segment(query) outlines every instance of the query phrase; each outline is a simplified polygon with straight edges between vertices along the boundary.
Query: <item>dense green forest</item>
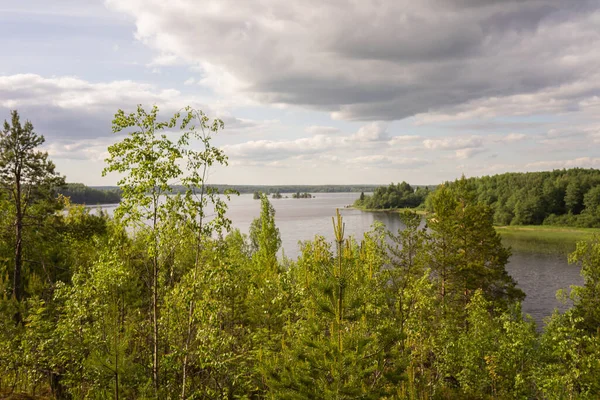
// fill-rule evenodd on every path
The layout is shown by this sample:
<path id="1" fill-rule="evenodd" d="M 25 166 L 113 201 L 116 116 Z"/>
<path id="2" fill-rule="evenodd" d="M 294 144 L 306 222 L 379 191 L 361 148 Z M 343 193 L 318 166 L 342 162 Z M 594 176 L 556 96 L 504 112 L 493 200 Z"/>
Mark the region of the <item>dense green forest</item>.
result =
<path id="1" fill-rule="evenodd" d="M 140 107 L 129 115 L 119 109 L 113 121 L 113 132 L 129 132 L 126 138 L 110 147 L 105 174 L 119 173 L 122 198 L 113 218 L 91 214 L 85 207 L 62 203 L 54 189 L 63 182 L 45 153 L 36 150 L 44 141 L 27 121 L 23 126 L 16 111 L 0 135 L 0 294 L 0 396 L 20 393 L 60 399 L 213 399 L 217 398 L 314 399 L 597 399 L 600 394 L 600 240 L 580 243 L 570 260 L 581 265 L 586 284 L 571 291 L 574 306 L 567 312 L 554 314 L 539 333 L 531 319 L 522 317 L 520 302 L 524 296 L 504 269 L 510 255 L 493 228 L 495 210 L 481 200 L 473 181 L 461 179 L 430 194 L 427 228 L 421 227 L 421 217 L 409 211 L 402 214 L 405 230 L 390 233 L 380 224 L 362 237 L 348 237 L 340 213 L 332 217 L 333 244 L 318 236 L 301 244 L 301 255 L 295 260 L 277 258 L 281 242 L 274 211 L 266 195 L 260 196 L 261 213 L 246 233 L 231 229 L 222 195 L 206 184 L 209 165 L 227 164 L 227 156 L 210 141 L 224 126 L 192 108 L 161 122 L 156 106 L 148 112 Z M 172 196 L 172 181 L 187 188 L 180 196 Z M 180 129 L 176 142 L 161 133 Z M 211 204 L 217 214 L 208 219 L 204 212 Z M 199 151 L 187 145 L 192 141 L 204 144 Z"/>
<path id="2" fill-rule="evenodd" d="M 566 170 L 556 170 L 549 172 L 512 173 L 468 179 L 475 187 L 478 201 L 488 205 L 494 210 L 494 222 L 499 225 L 537 225 L 542 224 L 587 227 L 600 227 L 600 170 L 575 168 Z"/>
<path id="3" fill-rule="evenodd" d="M 112 204 L 119 203 L 121 197 L 121 193 L 120 189 L 105 189 L 107 190 L 92 188 L 80 183 L 68 183 L 57 189 L 57 192 L 69 198 L 72 203 L 77 204 L 95 205 L 98 204 Z"/>
<path id="4" fill-rule="evenodd" d="M 556 170 L 549 172 L 507 173 L 497 175 L 471 178 L 467 179 L 475 194 L 477 201 L 490 206 L 493 212 L 493 220 L 496 225 L 553 225 L 583 227 L 600 227 L 600 170 L 575 168 L 566 170 Z M 428 187 L 412 187 L 405 182 L 376 188 L 372 195 L 362 195 L 353 205 L 358 208 L 371 209 L 425 208 L 433 212 L 432 206 L 427 204 L 427 198 L 430 192 Z M 443 185 L 451 186 L 456 183 L 447 182 Z"/>
<path id="5" fill-rule="evenodd" d="M 366 195 L 362 191 L 359 198 L 355 201 L 354 206 L 359 208 L 368 209 L 386 209 L 409 208 L 416 208 L 424 205 L 426 199 L 430 191 L 427 186 L 414 187 L 403 181 L 402 183 L 394 184 L 393 183 L 386 187 L 385 186 L 379 187 L 374 190 L 372 195 Z"/>

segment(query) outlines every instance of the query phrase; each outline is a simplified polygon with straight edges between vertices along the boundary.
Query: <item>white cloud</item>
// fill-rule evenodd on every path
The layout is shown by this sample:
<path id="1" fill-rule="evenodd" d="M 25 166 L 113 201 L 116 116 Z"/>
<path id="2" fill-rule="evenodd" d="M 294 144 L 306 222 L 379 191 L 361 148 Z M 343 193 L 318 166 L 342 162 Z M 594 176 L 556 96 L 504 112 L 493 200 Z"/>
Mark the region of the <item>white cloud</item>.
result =
<path id="1" fill-rule="evenodd" d="M 351 120 L 392 120 L 418 114 L 421 123 L 492 117 L 498 115 L 526 115 L 553 112 L 568 112 L 574 108 L 591 107 L 600 87 L 598 73 L 600 62 L 598 26 L 600 15 L 597 2 L 590 0 L 568 1 L 562 0 L 502 1 L 474 2 L 438 0 L 419 2 L 404 0 L 360 3 L 337 0 L 326 2 L 310 0 L 300 3 L 263 0 L 209 2 L 201 7 L 193 0 L 181 0 L 169 3 L 157 0 L 105 0 L 109 8 L 132 16 L 136 25 L 136 38 L 157 52 L 157 60 L 176 60 L 198 67 L 204 77 L 203 82 L 217 92 L 227 96 L 234 94 L 267 104 L 293 104 L 331 112 L 334 117 Z"/>
<path id="2" fill-rule="evenodd" d="M 352 141 L 363 142 L 371 142 L 386 141 L 390 139 L 389 135 L 387 131 L 387 124 L 383 122 L 373 122 L 363 126 L 358 130 L 356 134 L 353 135 L 348 139 Z"/>
<path id="3" fill-rule="evenodd" d="M 527 135 L 520 133 L 510 133 L 504 136 L 500 138 L 499 137 L 496 141 L 498 142 L 507 143 L 513 143 L 521 141 L 525 139 Z"/>
<path id="4" fill-rule="evenodd" d="M 43 150 L 47 151 L 51 159 L 74 160 L 86 160 L 96 162 L 103 162 L 109 155 L 108 150 L 108 146 L 120 139 L 116 137 L 114 138 L 110 138 L 90 140 L 81 141 L 77 140 L 65 141 L 56 141 L 44 143 Z"/>
<path id="5" fill-rule="evenodd" d="M 173 66 L 178 64 L 179 60 L 177 56 L 173 54 L 164 54 L 164 53 L 155 57 L 148 65 L 150 67 L 156 67 Z M 154 70 L 160 71 L 156 68 Z"/>
<path id="6" fill-rule="evenodd" d="M 600 158 L 594 157 L 580 157 L 575 159 L 563 160 L 543 161 L 539 161 L 526 164 L 525 167 L 528 170 L 547 170 L 551 169 L 574 168 L 600 168 Z"/>
<path id="7" fill-rule="evenodd" d="M 313 125 L 306 128 L 306 132 L 312 135 L 333 135 L 341 133 L 341 129 L 329 126 L 319 126 Z"/>
<path id="8" fill-rule="evenodd" d="M 444 150 L 458 150 L 470 148 L 474 148 L 483 146 L 483 141 L 480 137 L 476 136 L 472 136 L 470 137 L 450 137 L 435 139 L 427 139 L 423 141 L 423 144 L 426 149 L 437 150 L 439 149 Z"/>
<path id="9" fill-rule="evenodd" d="M 393 146 L 396 145 L 404 145 L 408 143 L 415 142 L 423 138 L 420 137 L 422 136 L 416 135 L 400 135 L 398 136 L 394 136 L 390 138 L 389 144 Z"/>
<path id="10" fill-rule="evenodd" d="M 462 149 L 459 149 L 455 151 L 455 155 L 457 159 L 468 159 L 473 157 L 476 155 L 481 153 L 485 151 L 485 149 L 479 148 L 466 148 Z"/>
<path id="11" fill-rule="evenodd" d="M 429 161 L 417 158 L 395 157 L 380 155 L 372 155 L 368 156 L 362 156 L 349 159 L 345 161 L 348 164 L 357 166 L 389 168 L 406 167 L 408 168 L 413 167 L 417 167 L 429 164 Z"/>
<path id="12" fill-rule="evenodd" d="M 296 139 L 297 140 L 282 141 L 264 140 L 252 141 L 231 145 L 227 145 L 222 147 L 226 154 L 233 160 L 240 158 L 248 158 L 258 160 L 280 160 L 288 158 L 292 156 L 304 154 L 314 154 L 332 149 L 335 144 L 340 142 L 336 139 L 325 135 L 315 135 L 311 137 Z"/>
<path id="13" fill-rule="evenodd" d="M 74 138 L 82 139 L 112 136 L 110 123 L 114 114 L 119 108 L 132 112 L 138 103 L 147 106 L 158 105 L 164 118 L 188 105 L 202 110 L 211 118 L 223 118 L 227 129 L 233 130 L 259 126 L 260 122 L 247 119 L 237 119 L 229 113 L 215 110 L 205 105 L 203 99 L 183 94 L 179 90 L 169 89 L 162 89 L 154 85 L 127 80 L 98 83 L 89 82 L 77 77 L 54 77 L 48 78 L 33 74 L 19 74 L 0 77 L 0 109 L 4 108 L 7 114 L 9 109 L 18 109 L 23 118 L 31 119 L 37 129 L 51 139 Z"/>

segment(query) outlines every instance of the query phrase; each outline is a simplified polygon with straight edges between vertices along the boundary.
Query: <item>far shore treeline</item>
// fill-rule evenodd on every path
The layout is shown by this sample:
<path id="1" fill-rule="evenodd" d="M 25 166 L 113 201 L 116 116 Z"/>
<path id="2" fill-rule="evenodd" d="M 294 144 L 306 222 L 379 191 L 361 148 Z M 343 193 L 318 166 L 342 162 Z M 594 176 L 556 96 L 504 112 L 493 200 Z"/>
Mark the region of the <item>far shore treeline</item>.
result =
<path id="1" fill-rule="evenodd" d="M 471 187 L 475 201 L 489 206 L 493 212 L 493 221 L 495 225 L 549 225 L 596 228 L 600 227 L 600 170 L 574 168 L 552 171 L 520 173 L 507 173 L 491 176 L 476 177 L 465 179 L 465 183 Z M 405 182 L 376 188 L 372 195 L 361 194 L 353 206 L 363 209 L 383 210 L 409 208 L 432 211 L 432 204 L 428 200 L 432 187 L 413 187 Z M 456 182 L 445 182 L 444 186 L 452 187 Z"/>
<path id="2" fill-rule="evenodd" d="M 301 243 L 297 259 L 278 258 L 282 244 L 273 206 L 266 194 L 260 194 L 260 215 L 245 233 L 233 228 L 226 209 L 231 192 L 220 193 L 207 183 L 209 165 L 227 165 L 227 156 L 212 144 L 212 137 L 224 129 L 224 123 L 189 107 L 163 121 L 155 105 L 150 111 L 139 105 L 133 113 L 117 112 L 111 125 L 114 134 L 128 134 L 109 148 L 104 174 L 119 173 L 120 201 L 112 216 L 75 204 L 56 194 L 65 182 L 46 153 L 38 149 L 45 142 L 28 120 L 23 123 L 15 110 L 0 132 L 0 398 L 15 399 L 441 399 L 599 399 L 600 391 L 600 238 L 579 242 L 568 260 L 580 265 L 584 283 L 560 295 L 571 300 L 572 308 L 547 317 L 541 330 L 520 309 L 524 294 L 505 268 L 511 253 L 504 245 L 492 222 L 591 221 L 598 211 L 598 170 L 575 170 L 458 180 L 430 190 L 403 183 L 375 190 L 372 198 L 361 193 L 359 202 L 387 199 L 381 206 L 395 206 L 393 199 L 428 209 L 425 227 L 421 215 L 409 210 L 399 214 L 405 228 L 393 233 L 380 223 L 360 237 L 349 236 L 340 211 L 332 213 L 333 243 L 318 235 Z M 70 185 L 73 194 L 87 192 L 83 186 Z M 182 196 L 173 196 L 175 183 L 183 189 Z M 305 188 L 295 187 L 293 193 L 307 193 Z"/>
<path id="3" fill-rule="evenodd" d="M 69 198 L 71 203 L 76 204 L 94 205 L 101 204 L 115 204 L 120 202 L 121 198 L 121 191 L 118 187 L 110 188 L 96 188 L 87 186 L 81 183 L 68 183 L 63 186 L 58 188 L 57 192 L 62 195 Z"/>
<path id="4" fill-rule="evenodd" d="M 472 187 L 477 201 L 490 206 L 493 212 L 493 223 L 498 226 L 519 225 L 547 225 L 594 228 L 600 228 L 600 170 L 592 169 L 573 168 L 552 171 L 519 173 L 507 173 L 490 176 L 467 178 L 465 182 Z M 435 185 L 412 185 L 403 182 L 386 186 L 365 185 L 210 185 L 210 189 L 221 194 L 227 191 L 243 194 L 252 193 L 257 200 L 260 193 L 271 195 L 273 199 L 283 198 L 285 193 L 294 198 L 308 198 L 311 193 L 361 192 L 353 206 L 365 210 L 391 210 L 408 208 L 418 210 L 431 211 L 432 207 L 428 200 L 430 194 L 437 189 Z M 79 183 L 70 183 L 58 188 L 57 192 L 70 198 L 71 203 L 89 205 L 118 203 L 121 199 L 121 188 L 113 186 L 89 187 Z M 173 185 L 170 193 L 185 193 L 185 187 Z M 452 186 L 454 182 L 446 182 L 442 185 Z"/>

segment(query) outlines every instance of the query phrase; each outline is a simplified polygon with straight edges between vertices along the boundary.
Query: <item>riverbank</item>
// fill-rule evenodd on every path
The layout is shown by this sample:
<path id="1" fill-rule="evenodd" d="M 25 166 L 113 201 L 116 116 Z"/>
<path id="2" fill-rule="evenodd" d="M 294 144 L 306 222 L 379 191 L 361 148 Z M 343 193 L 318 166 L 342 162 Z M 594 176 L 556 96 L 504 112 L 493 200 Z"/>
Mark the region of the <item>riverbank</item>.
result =
<path id="1" fill-rule="evenodd" d="M 504 243 L 515 250 L 525 252 L 539 252 L 559 254 L 568 254 L 574 250 L 577 242 L 592 239 L 594 235 L 600 235 L 600 229 L 594 228 L 581 228 L 538 225 L 540 226 L 500 226 L 496 227 L 496 231 L 500 234 Z"/>
<path id="2" fill-rule="evenodd" d="M 600 235 L 600 228 L 584 228 L 541 225 L 526 225 L 522 226 L 496 226 L 495 229 L 501 235 L 503 243 L 518 252 L 537 253 L 556 254 L 561 256 L 565 256 L 574 251 L 578 242 L 592 239 L 596 235 Z M 375 213 L 400 213 L 406 211 L 411 211 L 423 216 L 429 214 L 425 210 L 413 208 L 379 209 L 371 209 L 349 205 L 346 208 Z"/>
<path id="3" fill-rule="evenodd" d="M 362 207 L 358 207 L 353 205 L 349 205 L 345 207 L 349 209 L 354 209 L 366 212 L 370 212 L 391 213 L 400 213 L 408 211 L 414 212 L 420 215 L 426 216 L 429 213 L 425 210 L 414 208 L 399 208 L 377 209 L 371 209 Z"/>

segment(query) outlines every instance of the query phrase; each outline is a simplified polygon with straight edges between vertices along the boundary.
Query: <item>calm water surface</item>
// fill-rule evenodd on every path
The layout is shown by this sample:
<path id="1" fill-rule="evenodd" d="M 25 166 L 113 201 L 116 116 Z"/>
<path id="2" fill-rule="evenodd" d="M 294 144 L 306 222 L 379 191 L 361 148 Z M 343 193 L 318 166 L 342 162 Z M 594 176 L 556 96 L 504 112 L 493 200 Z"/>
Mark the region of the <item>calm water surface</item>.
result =
<path id="1" fill-rule="evenodd" d="M 313 199 L 270 199 L 276 211 L 276 224 L 280 231 L 285 256 L 294 259 L 299 255 L 299 241 L 312 240 L 315 235 L 321 235 L 331 242 L 334 237 L 331 218 L 338 207 L 345 223 L 346 237 L 353 236 L 359 239 L 377 221 L 384 223 L 390 231 L 396 232 L 404 227 L 397 214 L 381 212 L 374 213 L 344 208 L 358 198 L 359 193 L 317 193 Z M 558 289 L 567 289 L 570 285 L 583 283 L 578 267 L 567 263 L 567 256 L 563 254 L 549 254 L 531 249 L 526 252 L 513 251 L 507 269 L 527 296 L 523 304 L 523 311 L 533 317 L 540 327 L 544 317 L 551 315 L 554 309 L 565 310 L 568 306 L 557 301 L 555 294 Z M 247 233 L 252 220 L 260 215 L 260 201 L 254 200 L 252 194 L 244 194 L 239 196 L 232 197 L 227 214 L 232 221 L 234 227 L 240 229 L 243 233 Z M 114 206 L 104 208 L 110 213 Z"/>

